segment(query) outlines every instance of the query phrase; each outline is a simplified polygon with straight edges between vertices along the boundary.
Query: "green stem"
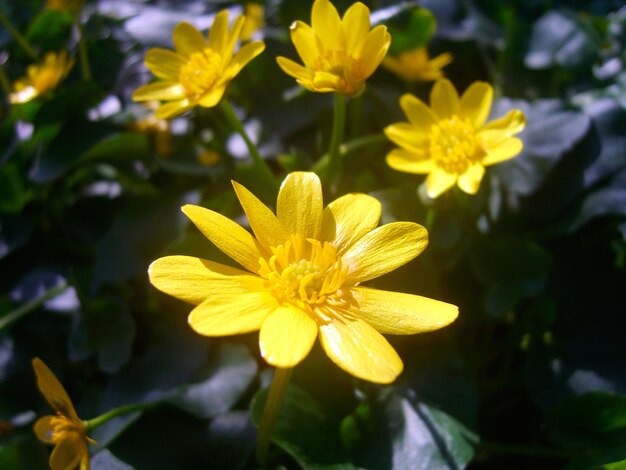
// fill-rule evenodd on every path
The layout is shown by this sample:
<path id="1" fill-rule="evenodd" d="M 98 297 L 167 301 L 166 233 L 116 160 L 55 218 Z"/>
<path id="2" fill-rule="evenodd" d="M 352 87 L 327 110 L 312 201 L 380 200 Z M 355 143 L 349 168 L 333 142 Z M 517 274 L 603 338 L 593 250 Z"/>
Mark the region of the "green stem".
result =
<path id="1" fill-rule="evenodd" d="M 363 136 L 340 145 L 339 149 L 340 157 L 342 158 L 362 148 L 368 148 L 375 145 L 388 144 L 389 142 L 385 135 L 380 133 Z M 326 152 L 313 166 L 312 170 L 319 175 L 326 175 L 327 173 L 330 160 L 330 154 Z"/>
<path id="2" fill-rule="evenodd" d="M 132 404 L 119 407 L 109 411 L 95 418 L 84 421 L 87 433 L 94 429 L 119 416 L 125 414 L 134 412 L 147 410 L 156 406 L 156 403 L 141 403 L 137 404 Z"/>
<path id="3" fill-rule="evenodd" d="M 10 81 L 4 68 L 2 64 L 0 64 L 0 86 L 3 92 L 7 97 L 8 98 L 10 94 L 11 96 L 12 90 L 12 89 Z"/>
<path id="4" fill-rule="evenodd" d="M 85 37 L 85 31 L 81 21 L 81 10 L 79 9 L 75 14 L 75 18 L 74 18 L 77 29 L 79 33 L 79 41 L 78 45 L 79 51 L 79 58 L 81 73 L 82 77 L 85 82 L 90 81 L 92 77 L 88 54 L 87 45 Z"/>
<path id="5" fill-rule="evenodd" d="M 248 135 L 242 122 L 240 121 L 231 105 L 227 100 L 224 99 L 220 101 L 220 108 L 230 126 L 242 137 L 252 158 L 254 166 L 258 173 L 260 178 L 262 178 L 267 189 L 271 189 L 274 193 L 277 189 L 277 182 L 271 170 L 264 159 L 261 156 L 257 148 Z"/>
<path id="6" fill-rule="evenodd" d="M 564 449 L 544 447 L 532 445 L 516 444 L 502 443 L 490 441 L 481 441 L 479 448 L 481 450 L 489 453 L 518 455 L 531 456 L 542 456 L 559 458 L 565 458 L 575 456 L 582 456 L 590 454 L 591 451 L 587 449 Z"/>
<path id="7" fill-rule="evenodd" d="M 260 422 L 257 440 L 256 453 L 257 459 L 260 464 L 265 463 L 273 429 L 284 398 L 293 369 L 291 368 L 286 369 L 276 368 L 275 372 L 263 413 Z"/>
<path id="8" fill-rule="evenodd" d="M 66 282 L 47 291 L 40 297 L 24 304 L 0 318 L 0 333 L 25 316 L 39 307 L 45 302 L 54 298 L 66 290 L 69 287 Z"/>
<path id="9" fill-rule="evenodd" d="M 27 40 L 13 25 L 4 13 L 0 11 L 0 23 L 2 23 L 18 43 L 24 50 L 33 60 L 38 61 L 37 55 Z"/>
<path id="10" fill-rule="evenodd" d="M 426 214 L 424 225 L 428 232 L 430 233 L 434 225 L 435 220 L 436 216 L 436 213 L 433 208 L 428 208 Z"/>
<path id="11" fill-rule="evenodd" d="M 340 180 L 341 171 L 342 171 L 340 146 L 344 137 L 345 129 L 346 107 L 346 100 L 345 96 L 339 93 L 334 93 L 334 117 L 333 128 L 329 152 L 329 161 L 328 170 L 326 174 L 327 178 L 336 186 Z"/>

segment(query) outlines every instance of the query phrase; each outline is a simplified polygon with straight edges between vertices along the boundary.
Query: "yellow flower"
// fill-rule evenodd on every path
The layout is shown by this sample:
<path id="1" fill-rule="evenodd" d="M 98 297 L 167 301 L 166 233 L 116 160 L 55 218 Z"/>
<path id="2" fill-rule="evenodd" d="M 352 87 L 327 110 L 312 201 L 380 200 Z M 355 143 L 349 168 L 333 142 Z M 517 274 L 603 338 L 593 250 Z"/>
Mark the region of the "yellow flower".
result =
<path id="1" fill-rule="evenodd" d="M 147 134 L 151 136 L 156 154 L 160 156 L 167 157 L 173 154 L 174 150 L 172 142 L 172 138 L 169 121 L 158 118 L 153 114 L 149 114 L 127 125 L 127 127 L 131 130 Z M 159 106 L 158 101 L 149 101 L 144 103 L 145 107 L 151 110 L 156 110 Z"/>
<path id="2" fill-rule="evenodd" d="M 158 48 L 149 49 L 144 63 L 160 81 L 137 88 L 132 97 L 134 101 L 160 100 L 169 102 L 159 107 L 156 112 L 156 118 L 168 118 L 182 113 L 197 105 L 208 108 L 215 106 L 219 103 L 229 82 L 236 76 L 247 63 L 262 52 L 265 46 L 261 41 L 250 42 L 234 53 L 245 18 L 240 15 L 234 22 L 230 31 L 228 25 L 228 10 L 222 10 L 216 16 L 207 39 L 192 25 L 184 22 L 177 25 L 173 32 L 174 51 Z"/>
<path id="3" fill-rule="evenodd" d="M 382 66 L 398 76 L 402 79 L 409 82 L 428 81 L 433 81 L 443 77 L 442 68 L 452 62 L 452 55 L 449 53 L 443 53 L 430 60 L 428 50 L 422 47 L 403 52 L 395 56 L 386 56 L 382 62 Z"/>
<path id="4" fill-rule="evenodd" d="M 474 194 L 478 191 L 485 167 L 513 158 L 522 150 L 523 145 L 521 140 L 512 136 L 522 131 L 525 125 L 525 115 L 519 110 L 512 110 L 502 118 L 486 123 L 492 105 L 493 93 L 492 87 L 484 82 L 475 82 L 459 97 L 454 87 L 448 79 L 440 79 L 434 84 L 430 97 L 431 108 L 414 96 L 407 93 L 401 97 L 400 104 L 410 122 L 396 123 L 385 128 L 385 135 L 400 148 L 391 151 L 386 158 L 388 164 L 394 169 L 409 173 L 428 174 L 426 182 L 428 196 L 435 198 L 456 184 L 466 193 Z"/>
<path id="5" fill-rule="evenodd" d="M 50 415 L 41 417 L 34 425 L 34 431 L 39 440 L 45 443 L 56 445 L 50 457 L 49 463 L 52 470 L 71 470 L 80 465 L 80 470 L 86 470 L 90 469 L 88 443 L 96 444 L 93 440 L 86 436 L 85 426 L 78 416 L 69 397 L 61 384 L 51 371 L 38 357 L 32 361 L 37 380 L 37 385 L 44 397 L 56 412 L 54 416 Z"/>
<path id="6" fill-rule="evenodd" d="M 370 10 L 362 3 L 358 2 L 352 5 L 341 19 L 336 9 L 328 0 L 316 0 L 312 6 L 311 26 L 299 21 L 294 22 L 291 27 L 291 38 L 304 66 L 283 57 L 277 57 L 278 63 L 285 73 L 295 78 L 302 87 L 314 92 L 335 92 L 347 95 L 357 95 L 363 91 L 366 79 L 375 71 L 383 59 L 389 47 L 391 38 L 384 25 L 377 26 L 370 31 Z"/>
<path id="7" fill-rule="evenodd" d="M 402 372 L 403 364 L 397 353 L 381 334 L 411 334 L 435 330 L 452 322 L 458 315 L 457 306 L 424 297 L 363 287 L 361 283 L 387 273 L 411 260 L 424 250 L 428 242 L 427 231 L 420 225 L 409 222 L 395 222 L 376 228 L 381 214 L 380 202 L 366 194 L 348 194 L 323 207 L 321 182 L 314 173 L 295 172 L 288 175 L 282 184 L 278 195 L 276 215 L 241 184 L 233 182 L 234 189 L 246 214 L 254 236 L 236 223 L 213 211 L 195 205 L 186 205 L 181 209 L 210 241 L 247 270 L 242 270 L 195 257 L 183 256 L 167 256 L 154 261 L 149 268 L 150 281 L 159 290 L 195 305 L 189 316 L 189 323 L 196 332 L 209 336 L 232 335 L 260 330 L 259 341 L 261 354 L 268 363 L 279 368 L 292 368 L 307 356 L 319 334 L 321 345 L 332 361 L 353 376 L 377 383 L 390 383 Z"/>
<path id="8" fill-rule="evenodd" d="M 258 3 L 245 3 L 244 10 L 245 21 L 241 31 L 240 38 L 243 42 L 250 41 L 253 37 L 255 32 L 261 29 L 265 26 L 265 10 L 263 5 Z"/>
<path id="9" fill-rule="evenodd" d="M 66 77 L 74 64 L 74 59 L 68 59 L 65 50 L 58 53 L 49 52 L 45 55 L 43 63 L 36 65 L 30 65 L 27 69 L 27 75 L 14 82 L 14 86 L 15 92 L 9 96 L 9 103 L 26 103 L 40 96 L 57 87 L 60 82 Z"/>

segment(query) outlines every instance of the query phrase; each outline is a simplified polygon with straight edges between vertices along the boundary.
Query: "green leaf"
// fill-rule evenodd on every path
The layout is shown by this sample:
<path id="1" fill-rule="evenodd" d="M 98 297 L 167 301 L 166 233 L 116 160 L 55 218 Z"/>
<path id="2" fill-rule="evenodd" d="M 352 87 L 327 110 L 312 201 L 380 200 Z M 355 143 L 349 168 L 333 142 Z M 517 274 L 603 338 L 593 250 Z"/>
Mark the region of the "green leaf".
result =
<path id="1" fill-rule="evenodd" d="M 57 10 L 45 9 L 38 14 L 31 23 L 26 35 L 26 37 L 30 43 L 38 46 L 45 51 L 53 51 L 66 49 L 66 45 L 71 33 L 73 22 L 72 16 L 69 12 Z"/>
<path id="2" fill-rule="evenodd" d="M 428 9 L 412 6 L 409 8 L 404 8 L 399 10 L 396 14 L 385 20 L 385 25 L 387 26 L 392 39 L 389 53 L 393 55 L 418 48 L 422 48 L 427 46 L 436 29 L 436 21 L 434 16 Z"/>
<path id="3" fill-rule="evenodd" d="M 105 91 L 92 81 L 86 82 L 81 82 L 65 86 L 58 90 L 52 98 L 44 102 L 36 113 L 34 120 L 36 127 L 40 127 L 46 124 L 50 124 L 69 120 L 71 117 L 76 118 L 81 118 L 89 108 L 97 105 L 105 96 Z"/>
<path id="4" fill-rule="evenodd" d="M 287 391 L 278 416 L 272 436 L 272 441 L 289 454 L 305 469 L 349 470 L 355 468 L 348 463 L 342 451 L 339 439 L 338 427 L 315 400 L 302 389 L 294 385 L 290 385 Z M 259 425 L 268 393 L 268 389 L 262 389 L 254 396 L 251 406 L 251 412 L 254 422 Z"/>
<path id="5" fill-rule="evenodd" d="M 225 412 L 232 408 L 250 386 L 257 373 L 257 363 L 245 346 L 239 344 L 223 343 L 219 348 L 214 359 L 212 368 L 208 371 L 205 378 L 193 383 L 185 384 L 173 390 L 165 400 L 200 418 L 209 418 Z"/>
<path id="6" fill-rule="evenodd" d="M 30 198 L 30 196 L 25 186 L 22 175 L 16 164 L 8 163 L 0 167 L 0 211 L 7 213 L 19 213 L 23 208 Z"/>
<path id="7" fill-rule="evenodd" d="M 541 292 L 545 285 L 551 263 L 551 255 L 541 247 L 533 242 L 519 239 L 508 239 L 492 240 L 484 241 L 470 256 L 471 265 L 477 278 L 488 285 L 484 300 L 484 305 L 487 312 L 494 316 L 501 316 L 514 308 L 518 301 Z"/>

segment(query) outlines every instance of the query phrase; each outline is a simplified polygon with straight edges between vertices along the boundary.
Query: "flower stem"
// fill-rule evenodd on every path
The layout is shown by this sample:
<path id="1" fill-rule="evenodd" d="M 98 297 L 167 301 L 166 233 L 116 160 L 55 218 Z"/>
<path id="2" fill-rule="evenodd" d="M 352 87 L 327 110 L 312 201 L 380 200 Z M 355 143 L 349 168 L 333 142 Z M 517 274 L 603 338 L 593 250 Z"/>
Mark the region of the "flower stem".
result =
<path id="1" fill-rule="evenodd" d="M 43 295 L 36 299 L 28 302 L 24 304 L 0 318 L 0 333 L 25 316 L 39 307 L 47 301 L 52 299 L 65 291 L 69 287 L 64 281 L 63 283 L 46 291 Z"/>
<path id="2" fill-rule="evenodd" d="M 339 150 L 340 157 L 342 158 L 360 149 L 389 143 L 389 141 L 383 133 L 377 133 L 356 138 L 340 145 Z M 319 175 L 323 174 L 325 175 L 329 165 L 330 158 L 330 154 L 326 152 L 313 166 L 313 171 Z"/>
<path id="3" fill-rule="evenodd" d="M 345 96 L 339 93 L 334 93 L 334 119 L 333 128 L 329 152 L 329 163 L 326 175 L 331 185 L 336 187 L 340 180 L 341 171 L 342 171 L 340 146 L 344 136 L 345 130 L 346 108 L 346 100 Z"/>
<path id="4" fill-rule="evenodd" d="M 22 48 L 33 60 L 38 61 L 38 57 L 25 37 L 15 28 L 11 22 L 4 13 L 0 10 L 0 21 L 7 29 Z"/>
<path id="5" fill-rule="evenodd" d="M 0 63 L 0 87 L 7 98 L 12 92 L 12 88 L 7 74 L 2 63 Z"/>
<path id="6" fill-rule="evenodd" d="M 81 21 L 81 11 L 79 7 L 75 14 L 74 21 L 79 34 L 79 41 L 78 45 L 79 51 L 79 58 L 81 73 L 82 77 L 85 82 L 90 81 L 92 77 L 88 54 L 87 45 L 85 37 L 85 30 Z"/>
<path id="7" fill-rule="evenodd" d="M 86 432 L 90 432 L 92 430 L 121 415 L 133 412 L 146 410 L 156 406 L 156 403 L 140 403 L 136 404 L 131 404 L 119 407 L 109 411 L 95 418 L 83 422 L 86 428 Z"/>
<path id="8" fill-rule="evenodd" d="M 242 122 L 240 121 L 231 105 L 226 99 L 221 100 L 219 105 L 224 116 L 229 124 L 243 139 L 252 158 L 254 166 L 259 176 L 263 181 L 267 189 L 271 190 L 274 194 L 278 186 L 275 178 L 271 170 L 265 161 L 261 156 L 257 148 L 248 135 Z"/>
<path id="9" fill-rule="evenodd" d="M 273 429 L 289 383 L 293 369 L 291 368 L 284 369 L 280 368 L 276 368 L 275 372 L 263 413 L 260 422 L 257 440 L 256 453 L 257 459 L 260 464 L 264 464 L 267 457 L 267 453 Z"/>

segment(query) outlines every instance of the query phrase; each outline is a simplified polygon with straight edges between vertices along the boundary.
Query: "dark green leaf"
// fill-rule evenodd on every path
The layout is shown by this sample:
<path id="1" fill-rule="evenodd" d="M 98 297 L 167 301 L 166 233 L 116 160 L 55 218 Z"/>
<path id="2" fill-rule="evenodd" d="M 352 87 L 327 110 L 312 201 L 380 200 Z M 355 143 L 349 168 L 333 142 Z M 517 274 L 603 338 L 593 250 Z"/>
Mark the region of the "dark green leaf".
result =
<path id="1" fill-rule="evenodd" d="M 21 173 L 15 164 L 8 163 L 0 167 L 0 211 L 7 213 L 16 213 L 20 212 L 29 199 L 29 194 L 25 186 Z"/>
<path id="2" fill-rule="evenodd" d="M 46 51 L 55 51 L 65 49 L 70 35 L 73 22 L 72 16 L 69 12 L 59 10 L 45 9 L 33 20 L 29 28 L 26 36 L 30 43 L 37 45 Z"/>
<path id="3" fill-rule="evenodd" d="M 244 392 L 249 388 L 257 373 L 257 363 L 248 350 L 244 345 L 223 343 L 216 353 L 211 370 L 207 372 L 206 377 L 196 382 L 183 385 L 170 392 L 166 400 L 186 411 L 202 418 L 209 418 L 228 411 L 241 397 Z"/>
<path id="4" fill-rule="evenodd" d="M 436 21 L 434 15 L 428 10 L 424 8 L 413 6 L 401 8 L 390 17 L 385 19 L 384 24 L 387 26 L 392 39 L 389 53 L 393 55 L 418 48 L 422 48 L 427 46 L 436 29 Z M 378 14 L 385 13 L 379 10 Z"/>
<path id="5" fill-rule="evenodd" d="M 346 458 L 343 454 L 339 440 L 338 428 L 315 400 L 303 390 L 294 385 L 290 385 L 288 389 L 280 410 L 272 436 L 272 441 L 288 453 L 305 469 L 321 469 L 348 470 L 355 467 L 346 463 Z M 255 396 L 252 402 L 251 409 L 252 418 L 258 427 L 268 394 L 268 389 L 262 389 Z"/>

